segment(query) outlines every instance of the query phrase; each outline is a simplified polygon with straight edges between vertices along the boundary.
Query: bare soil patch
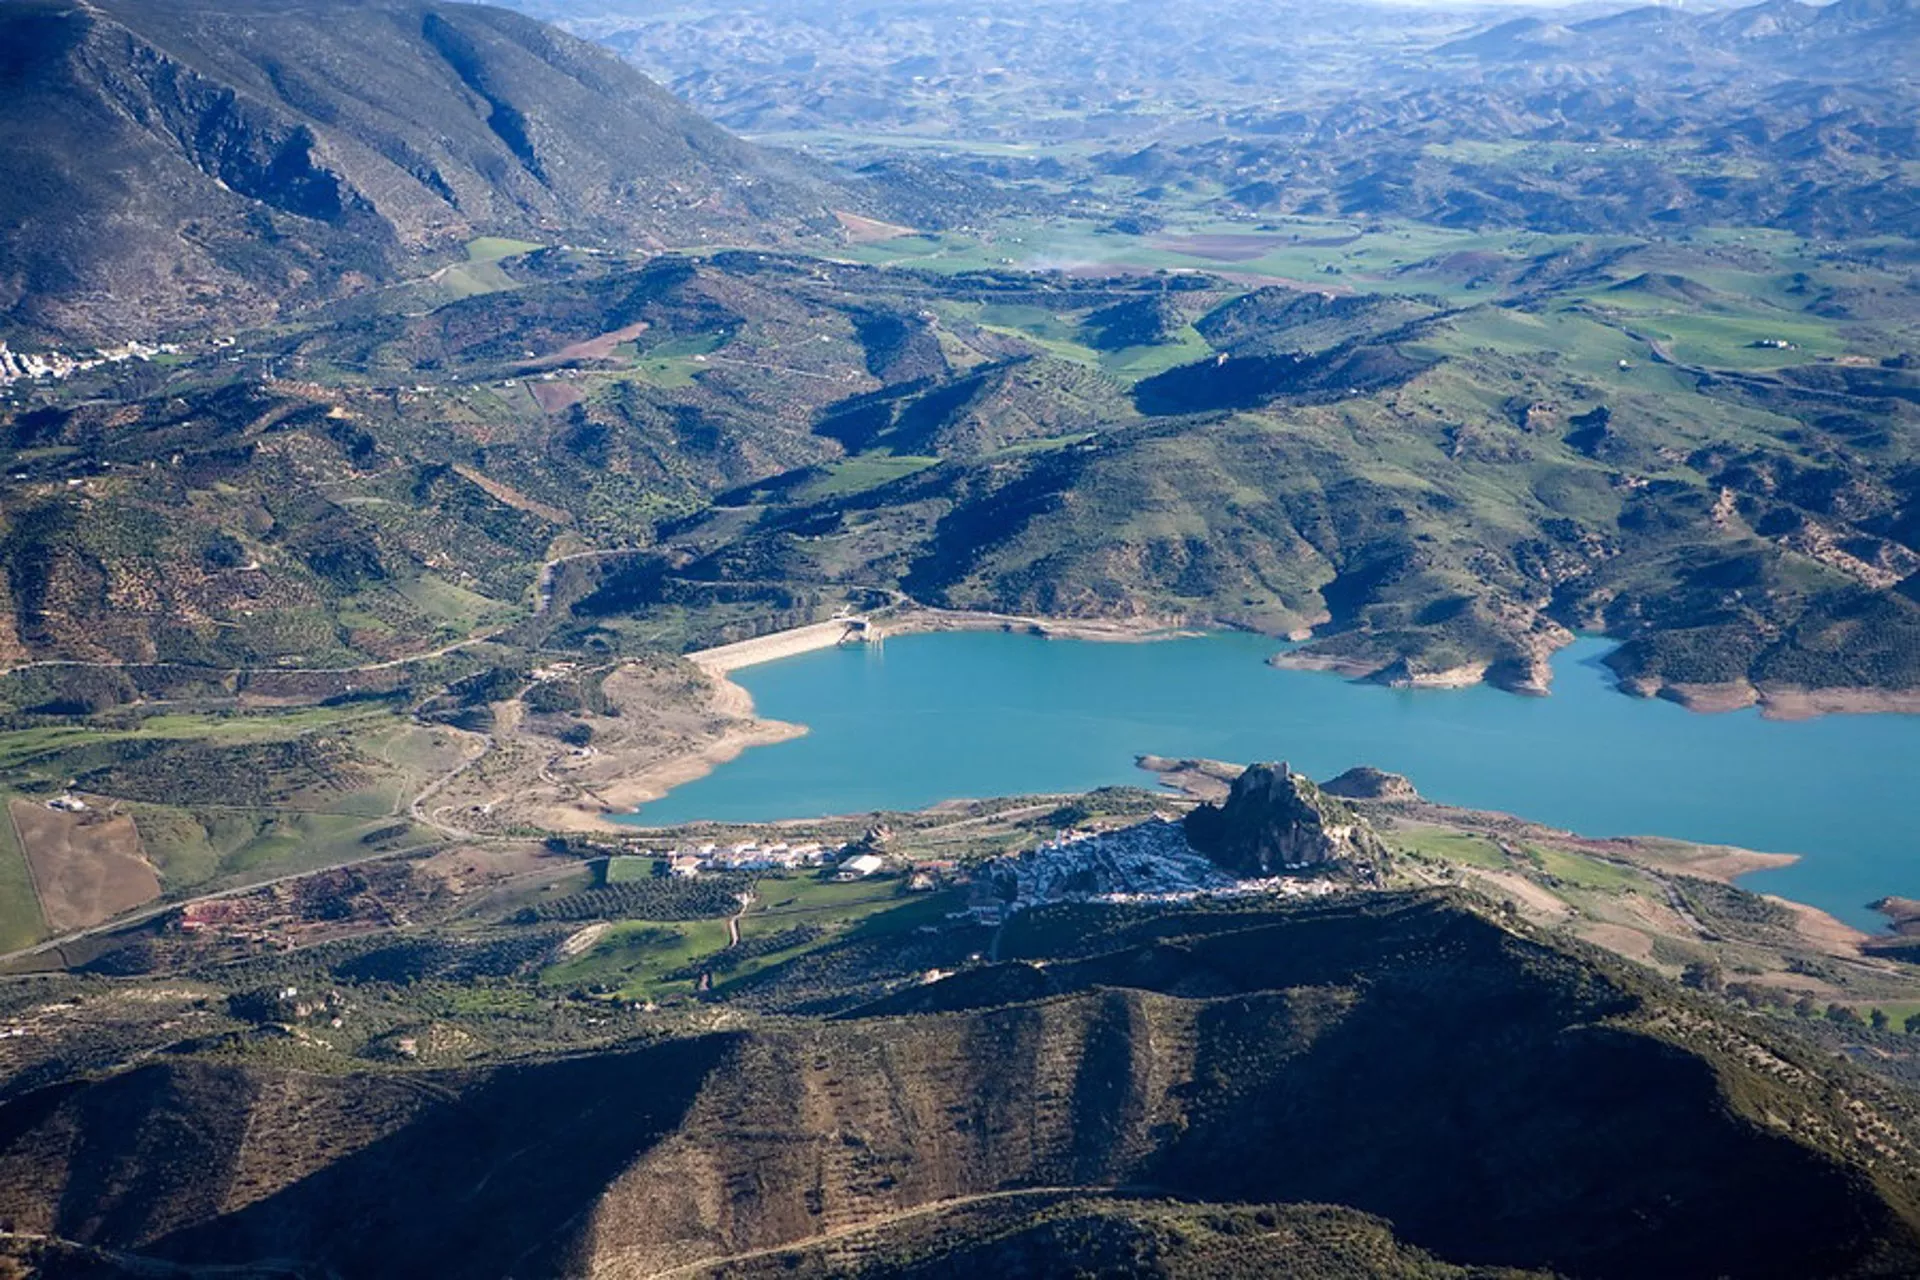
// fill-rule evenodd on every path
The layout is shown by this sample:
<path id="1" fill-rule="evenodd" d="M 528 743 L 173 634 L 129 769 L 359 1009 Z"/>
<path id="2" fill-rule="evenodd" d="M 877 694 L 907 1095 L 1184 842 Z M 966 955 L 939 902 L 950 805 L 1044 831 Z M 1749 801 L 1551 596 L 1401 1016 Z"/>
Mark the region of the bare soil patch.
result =
<path id="1" fill-rule="evenodd" d="M 1590 921 L 1579 926 L 1574 931 L 1576 936 L 1630 960 L 1647 965 L 1653 964 L 1653 938 L 1646 933 L 1621 925 Z"/>
<path id="2" fill-rule="evenodd" d="M 564 381 L 529 383 L 530 393 L 543 412 L 550 414 L 561 413 L 584 400 L 584 394 L 576 384 Z"/>
<path id="3" fill-rule="evenodd" d="M 79 813 L 57 811 L 27 800 L 14 800 L 9 807 L 29 863 L 48 928 L 56 934 L 95 925 L 160 896 L 161 886 L 154 867 L 147 861 L 135 824 L 130 816 L 111 817 L 94 811 Z"/>
<path id="4" fill-rule="evenodd" d="M 1868 940 L 1869 935 L 1812 906 L 1771 895 L 1762 895 L 1769 901 L 1792 912 L 1794 916 L 1795 931 L 1813 947 L 1829 954 L 1849 958 L 1860 958 L 1862 944 Z"/>
<path id="5" fill-rule="evenodd" d="M 535 370 L 553 368 L 565 365 L 610 359 L 616 347 L 637 338 L 649 328 L 648 322 L 640 321 L 615 330 L 571 344 L 547 355 L 526 363 L 521 368 Z"/>
<path id="6" fill-rule="evenodd" d="M 781 741 L 804 733 L 803 727 L 758 718 L 746 689 L 690 661 L 631 662 L 606 675 L 602 688 L 616 715 L 528 716 L 519 704 L 497 705 L 494 748 L 477 767 L 455 780 L 435 799 L 435 812 L 471 831 L 504 831 L 531 826 L 547 830 L 581 832 L 609 830 L 608 818 L 658 797 L 756 745 Z M 551 735 L 572 724 L 585 724 L 593 730 L 590 748 L 571 748 Z"/>
<path id="7" fill-rule="evenodd" d="M 1467 867 L 1461 867 L 1463 875 L 1482 883 L 1483 887 L 1496 896 L 1504 895 L 1511 898 L 1522 914 L 1542 923 L 1558 923 L 1571 916 L 1571 909 L 1567 903 L 1548 890 L 1516 873 Z"/>
<path id="8" fill-rule="evenodd" d="M 572 524 L 571 513 L 538 501 L 464 464 L 457 463 L 452 465 L 454 471 L 502 503 L 562 526 Z"/>
<path id="9" fill-rule="evenodd" d="M 1770 719 L 1795 720 L 1830 714 L 1854 714 L 1877 713 L 1920 714 L 1920 690 L 1856 688 L 1809 689 L 1785 686 L 1767 685 L 1760 689 L 1763 716 Z"/>
<path id="10" fill-rule="evenodd" d="M 1265 234 L 1196 234 L 1161 237 L 1152 242 L 1152 248 L 1215 261 L 1242 262 L 1254 260 L 1289 244 L 1284 237 Z"/>
<path id="11" fill-rule="evenodd" d="M 1829 714 L 1920 713 L 1920 690 L 1861 687 L 1810 688 L 1773 684 L 1757 686 L 1744 680 L 1712 684 L 1666 683 L 1653 686 L 1645 681 L 1629 683 L 1629 690 L 1643 695 L 1651 693 L 1697 712 L 1712 713 L 1739 710 L 1758 704 L 1764 718 L 1780 720 L 1801 720 Z"/>
<path id="12" fill-rule="evenodd" d="M 1240 766 L 1206 759 L 1173 759 L 1151 755 L 1137 757 L 1136 766 L 1155 774 L 1162 785 L 1179 791 L 1191 799 L 1202 801 L 1221 801 L 1230 793 L 1232 780 L 1240 773 Z"/>
<path id="13" fill-rule="evenodd" d="M 1810 995 L 1820 999 L 1825 999 L 1842 994 L 1841 989 L 1815 976 L 1786 971 L 1765 972 L 1745 979 L 1758 985 Z"/>
<path id="14" fill-rule="evenodd" d="M 1629 916 L 1643 921 L 1650 932 L 1674 938 L 1691 939 L 1697 937 L 1695 929 L 1667 903 L 1637 894 L 1628 894 L 1618 899 L 1618 904 Z"/>
<path id="15" fill-rule="evenodd" d="M 843 211 L 835 211 L 834 215 L 851 244 L 877 243 L 918 233 L 914 228 L 890 223 Z"/>

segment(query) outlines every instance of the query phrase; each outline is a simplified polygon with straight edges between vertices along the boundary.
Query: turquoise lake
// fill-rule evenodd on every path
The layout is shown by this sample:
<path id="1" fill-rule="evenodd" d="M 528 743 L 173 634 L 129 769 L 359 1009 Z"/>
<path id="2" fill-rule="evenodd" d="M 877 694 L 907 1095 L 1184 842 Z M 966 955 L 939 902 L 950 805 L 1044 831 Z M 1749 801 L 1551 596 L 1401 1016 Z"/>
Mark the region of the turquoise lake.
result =
<path id="1" fill-rule="evenodd" d="M 1805 855 L 1796 865 L 1746 876 L 1743 886 L 1812 903 L 1866 929 L 1883 923 L 1864 904 L 1884 894 L 1920 896 L 1920 715 L 1855 715 L 1776 723 L 1749 711 L 1712 715 L 1621 695 L 1600 659 L 1612 643 L 1583 639 L 1555 656 L 1554 696 L 1528 699 L 1484 687 L 1456 690 L 1397 690 L 1265 665 L 1275 642 L 1254 635 L 1218 634 L 1135 644 L 1068 641 L 994 632 L 950 632 L 894 637 L 881 647 L 826 650 L 748 668 L 733 677 L 753 694 L 759 715 L 808 725 L 806 737 L 757 749 L 649 805 L 630 820 L 648 826 L 699 820 L 758 821 L 926 806 L 947 798 L 1084 790 L 1107 784 L 1155 785 L 1133 762 L 1137 754 L 1285 761 L 1319 779 L 1364 763 L 1406 774 L 1428 799 L 1504 811 L 1589 835 L 1659 835 Z"/>

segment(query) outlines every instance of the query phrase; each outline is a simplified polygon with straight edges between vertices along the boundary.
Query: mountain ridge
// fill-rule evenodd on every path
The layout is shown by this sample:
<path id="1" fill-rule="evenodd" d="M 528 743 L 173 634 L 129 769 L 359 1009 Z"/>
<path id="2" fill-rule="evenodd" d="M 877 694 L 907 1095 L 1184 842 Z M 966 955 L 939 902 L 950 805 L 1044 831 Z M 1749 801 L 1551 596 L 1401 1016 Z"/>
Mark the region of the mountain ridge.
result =
<path id="1" fill-rule="evenodd" d="M 28 177 L 0 195 L 0 314 L 30 329 L 75 339 L 122 339 L 206 324 L 216 312 L 227 329 L 395 279 L 481 235 L 566 238 L 644 248 L 727 239 L 751 243 L 829 234 L 832 205 L 859 201 L 803 163 L 765 152 L 706 122 L 612 54 L 507 10 L 424 0 L 363 0 L 322 10 L 270 0 L 227 6 L 108 0 L 78 8 L 51 0 L 11 0 L 0 9 L 0 67 L 22 88 L 0 99 L 0 146 Z"/>
<path id="2" fill-rule="evenodd" d="M 1217 1204 L 1342 1203 L 1391 1220 L 1399 1237 L 1451 1261 L 1611 1277 L 1658 1255 L 1673 1275 L 1898 1275 L 1920 1255 L 1911 1209 L 1913 1141 L 1901 1128 L 1821 1131 L 1869 1086 L 1789 1056 L 1641 978 L 1515 934 L 1440 894 L 1391 894 L 1309 908 L 1040 910 L 1009 931 L 1006 961 L 925 985 L 832 1021 L 791 1019 L 576 1056 L 461 1070 L 323 1076 L 169 1056 L 0 1103 L 0 1209 L 17 1230 L 189 1265 L 278 1265 L 299 1274 L 401 1272 L 632 1275 L 788 1246 L 919 1208 L 1028 1188 L 1148 1191 Z M 1721 1214 L 1759 1201 L 1778 1209 L 1728 1233 Z M 448 1231 L 446 1211 L 489 1223 L 484 1234 Z M 1013 991 L 996 978 L 1037 973 L 1040 986 Z"/>

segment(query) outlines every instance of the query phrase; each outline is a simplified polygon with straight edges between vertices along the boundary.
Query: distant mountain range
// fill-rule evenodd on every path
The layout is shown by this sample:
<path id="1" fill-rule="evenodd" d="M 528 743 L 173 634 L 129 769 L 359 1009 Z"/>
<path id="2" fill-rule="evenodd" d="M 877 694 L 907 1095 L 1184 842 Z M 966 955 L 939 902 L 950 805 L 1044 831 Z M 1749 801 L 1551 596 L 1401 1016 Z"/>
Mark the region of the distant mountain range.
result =
<path id="1" fill-rule="evenodd" d="M 1827 5 L 1802 4 L 1795 0 L 1766 0 L 1736 9 L 1692 12 L 1654 4 L 1580 22 L 1534 16 L 1513 19 L 1442 47 L 1437 53 L 1511 62 L 1609 59 L 1619 72 L 1643 79 L 1662 69 L 1677 69 L 1691 75 L 1734 67 L 1747 74 L 1761 67 L 1796 76 L 1824 76 L 1851 81 L 1873 78 L 1914 80 L 1914 40 L 1920 37 L 1920 9 L 1910 0 L 1843 0 Z"/>
<path id="2" fill-rule="evenodd" d="M 830 3 L 796 6 L 749 0 L 721 17 L 703 9 L 661 9 L 624 0 L 517 0 L 518 4 L 618 50 L 726 125 L 845 155 L 883 151 L 895 137 L 954 148 L 977 172 L 1102 203 L 1130 195 L 1146 206 L 1197 205 L 1213 216 L 1367 216 L 1589 234 L 1645 234 L 1707 224 L 1777 227 L 1819 237 L 1905 234 L 1920 226 L 1920 205 L 1906 161 L 1920 151 L 1914 65 L 1920 21 L 1912 0 L 1849 0 L 1822 7 L 1785 0 L 1701 12 L 1651 5 L 1593 16 L 1594 10 L 1334 8 L 1308 0 L 1259 8 L 1202 0 L 1173 12 L 1142 2 L 960 5 L 924 0 L 874 16 L 865 5 Z"/>
<path id="3" fill-rule="evenodd" d="M 218 318 L 227 326 L 268 319 L 289 302 L 324 300 L 393 278 L 423 255 L 451 252 L 480 234 L 639 245 L 777 241 L 833 227 L 830 207 L 849 197 L 803 167 L 742 142 L 699 117 L 612 54 L 514 13 L 475 5 L 357 0 L 314 7 L 280 0 L 108 0 L 80 5 L 53 0 L 12 0 L 0 9 L 0 150 L 10 180 L 0 190 L 0 319 L 80 340 L 122 339 Z"/>
<path id="4" fill-rule="evenodd" d="M 1224 130 L 1196 142 L 1160 141 L 1144 151 L 1115 152 L 1097 161 L 1106 171 L 1219 181 L 1236 207 L 1268 212 L 1398 216 L 1462 226 L 1516 226 L 1586 234 L 1641 233 L 1708 224 L 1782 227 L 1810 236 L 1908 234 L 1920 225 L 1920 202 L 1905 164 L 1920 146 L 1912 50 L 1920 47 L 1920 11 L 1908 0 L 1849 0 L 1823 8 L 1771 0 L 1749 8 L 1701 14 L 1651 6 L 1572 23 L 1535 15 L 1509 19 L 1439 45 L 1409 68 L 1384 69 L 1377 82 L 1322 106 L 1292 101 L 1230 114 Z"/>

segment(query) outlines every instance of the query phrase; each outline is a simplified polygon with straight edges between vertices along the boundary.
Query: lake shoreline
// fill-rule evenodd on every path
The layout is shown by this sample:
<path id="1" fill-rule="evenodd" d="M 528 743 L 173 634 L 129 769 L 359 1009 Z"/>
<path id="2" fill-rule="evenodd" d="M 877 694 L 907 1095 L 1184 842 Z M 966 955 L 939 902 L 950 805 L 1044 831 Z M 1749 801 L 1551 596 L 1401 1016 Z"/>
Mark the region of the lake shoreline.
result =
<path id="1" fill-rule="evenodd" d="M 709 673 L 722 676 L 745 667 L 849 643 L 883 642 L 888 636 L 950 631 L 991 631 L 1115 643 L 1139 643 L 1241 628 L 1179 616 L 1119 618 L 1067 618 L 916 606 L 897 614 L 867 620 L 864 630 L 851 627 L 845 618 L 813 623 L 690 653 L 685 658 Z M 1617 678 L 1614 689 L 1630 698 L 1658 698 L 1706 715 L 1757 707 L 1762 718 L 1794 722 L 1829 715 L 1896 714 L 1920 715 L 1920 691 L 1863 687 L 1820 688 L 1744 681 L 1710 683 Z M 1415 671 L 1402 659 L 1382 665 L 1372 660 L 1283 648 L 1266 661 L 1274 668 L 1328 673 L 1393 689 L 1462 689 L 1484 684 L 1519 697 L 1548 697 L 1553 693 L 1547 659 L 1575 637 L 1566 632 L 1564 641 L 1547 645 L 1524 666 L 1500 662 L 1471 662 L 1436 671 Z M 1281 643 L 1306 636 L 1255 632 Z"/>
<path id="2" fill-rule="evenodd" d="M 591 828 L 601 831 L 631 831 L 631 826 L 619 820 L 637 813 L 643 805 L 659 800 L 674 789 L 704 777 L 755 747 L 774 745 L 807 735 L 806 725 L 758 717 L 750 692 L 720 672 L 707 672 L 711 693 L 709 705 L 714 714 L 731 722 L 711 739 L 681 752 L 653 761 L 619 781 L 596 786 L 594 794 L 604 807 L 594 817 Z"/>
<path id="3" fill-rule="evenodd" d="M 1618 688 L 1629 696 L 1667 700 L 1697 713 L 1715 714 L 1757 707 L 1762 718 L 1780 721 L 1801 721 L 1829 715 L 1890 714 L 1920 715 L 1920 691 L 1847 686 L 1824 688 L 1742 681 L 1711 683 L 1652 681 L 1622 681 Z"/>
<path id="4" fill-rule="evenodd" d="M 1920 895 L 1920 885 L 1895 849 L 1916 818 L 1901 772 L 1920 744 L 1912 716 L 1829 716 L 1797 727 L 1753 716 L 1686 715 L 1677 704 L 1620 695 L 1604 637 L 1581 636 L 1554 655 L 1555 698 L 1512 697 L 1490 686 L 1422 696 L 1268 665 L 1279 645 L 1262 633 L 1223 631 L 1173 638 L 1164 619 L 1064 628 L 1096 638 L 1163 641 L 1152 650 L 1138 644 L 1038 645 L 1034 618 L 928 611 L 895 620 L 904 632 L 949 632 L 884 650 L 743 668 L 731 678 L 753 694 L 730 694 L 734 711 L 809 725 L 808 743 L 770 754 L 745 751 L 753 727 L 734 723 L 724 744 L 709 744 L 724 725 L 710 716 L 695 760 L 672 771 L 654 769 L 619 796 L 647 805 L 615 825 L 668 826 L 703 819 L 750 822 L 887 809 L 916 810 L 945 797 L 1076 791 L 1124 783 L 1114 766 L 1142 752 L 1226 759 L 1289 759 L 1318 778 L 1363 763 L 1413 776 L 1446 803 L 1517 813 L 1564 830 L 1610 835 L 1654 833 L 1725 846 L 1803 853 L 1801 861 L 1755 859 L 1725 870 L 1754 890 L 1812 903 L 1854 926 L 1875 927 L 1862 905 L 1889 894 Z M 641 797 L 693 775 L 706 775 L 655 803 Z M 742 756 L 723 770 L 714 760 Z"/>
<path id="5" fill-rule="evenodd" d="M 759 717 L 751 693 L 730 677 L 735 672 L 772 661 L 847 646 L 883 642 L 886 636 L 956 631 L 988 631 L 1116 643 L 1136 643 L 1200 634 L 1163 619 L 1132 622 L 1074 620 L 935 609 L 916 609 L 858 631 L 844 617 L 790 628 L 686 654 L 683 658 L 701 671 L 710 688 L 709 710 L 728 723 L 717 735 L 666 758 L 651 760 L 620 780 L 593 787 L 594 810 L 563 802 L 547 806 L 537 815 L 544 826 L 560 831 L 632 832 L 631 819 L 646 804 L 659 800 L 672 790 L 705 777 L 753 747 L 772 745 L 806 736 L 807 725 Z"/>
<path id="6" fill-rule="evenodd" d="M 1877 714 L 1920 715 L 1920 689 L 1890 689 L 1862 686 L 1815 687 L 1742 681 L 1699 683 L 1618 678 L 1615 691 L 1633 699 L 1660 699 L 1703 715 L 1757 708 L 1762 718 L 1778 721 L 1803 721 L 1824 716 Z M 1272 656 L 1267 663 L 1278 669 L 1331 673 L 1359 682 L 1409 689 L 1463 689 L 1482 684 L 1521 697 L 1546 697 L 1552 694 L 1551 684 L 1530 673 L 1519 679 L 1502 678 L 1499 663 L 1471 663 L 1432 672 L 1413 672 L 1401 661 L 1380 666 L 1371 661 L 1299 651 L 1282 651 Z"/>

